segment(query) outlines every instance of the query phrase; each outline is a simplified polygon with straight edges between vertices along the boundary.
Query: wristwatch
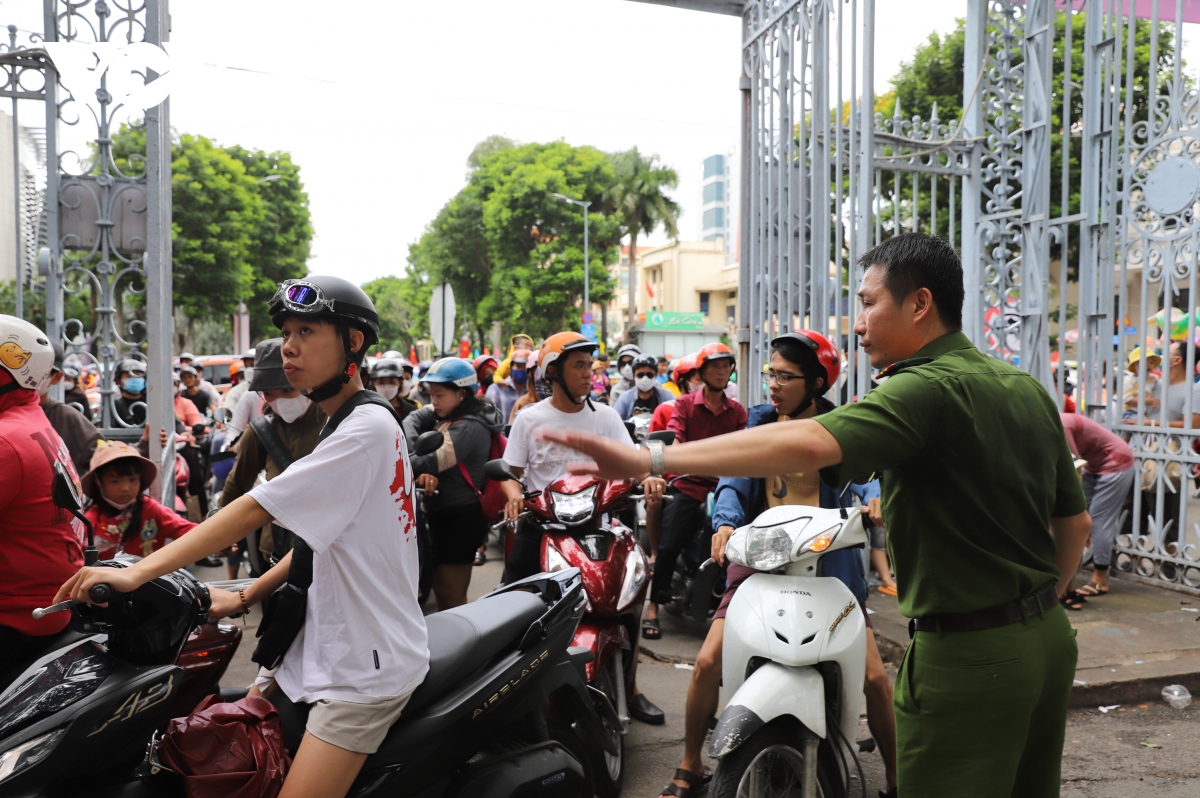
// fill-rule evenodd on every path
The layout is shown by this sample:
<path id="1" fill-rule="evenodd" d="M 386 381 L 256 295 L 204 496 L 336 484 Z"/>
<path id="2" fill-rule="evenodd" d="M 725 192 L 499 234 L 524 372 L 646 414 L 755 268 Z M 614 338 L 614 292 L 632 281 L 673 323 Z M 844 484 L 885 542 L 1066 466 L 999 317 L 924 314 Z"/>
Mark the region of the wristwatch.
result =
<path id="1" fill-rule="evenodd" d="M 650 476 L 658 477 L 662 477 L 665 472 L 664 443 L 658 440 L 647 440 L 646 445 L 651 458 Z"/>

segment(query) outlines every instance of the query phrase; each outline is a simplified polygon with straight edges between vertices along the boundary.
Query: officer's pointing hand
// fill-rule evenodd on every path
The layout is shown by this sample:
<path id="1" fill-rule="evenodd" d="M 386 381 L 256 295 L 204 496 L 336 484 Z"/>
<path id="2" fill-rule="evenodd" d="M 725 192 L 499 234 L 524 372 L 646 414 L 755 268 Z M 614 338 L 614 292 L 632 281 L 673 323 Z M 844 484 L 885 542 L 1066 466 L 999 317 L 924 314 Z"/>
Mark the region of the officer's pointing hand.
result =
<path id="1" fill-rule="evenodd" d="M 645 450 L 632 447 L 614 440 L 575 430 L 550 429 L 540 431 L 541 439 L 561 444 L 592 458 L 593 462 L 583 460 L 568 463 L 567 468 L 573 474 L 592 475 L 611 480 L 633 478 L 643 475 L 649 470 L 649 453 Z"/>

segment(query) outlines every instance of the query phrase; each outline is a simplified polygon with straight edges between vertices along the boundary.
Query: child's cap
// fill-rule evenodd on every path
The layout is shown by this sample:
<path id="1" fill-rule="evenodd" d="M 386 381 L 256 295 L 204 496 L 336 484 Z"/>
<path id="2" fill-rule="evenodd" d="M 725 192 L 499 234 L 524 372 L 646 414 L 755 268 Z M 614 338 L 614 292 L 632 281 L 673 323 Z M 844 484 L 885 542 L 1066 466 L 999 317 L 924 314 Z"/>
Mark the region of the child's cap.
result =
<path id="1" fill-rule="evenodd" d="M 89 471 L 81 479 L 81 489 L 86 494 L 91 494 L 96 474 L 100 468 L 119 459 L 130 458 L 138 461 L 143 489 L 149 488 L 157 476 L 158 468 L 154 462 L 140 455 L 137 450 L 126 443 L 118 441 L 100 441 L 91 459 Z"/>

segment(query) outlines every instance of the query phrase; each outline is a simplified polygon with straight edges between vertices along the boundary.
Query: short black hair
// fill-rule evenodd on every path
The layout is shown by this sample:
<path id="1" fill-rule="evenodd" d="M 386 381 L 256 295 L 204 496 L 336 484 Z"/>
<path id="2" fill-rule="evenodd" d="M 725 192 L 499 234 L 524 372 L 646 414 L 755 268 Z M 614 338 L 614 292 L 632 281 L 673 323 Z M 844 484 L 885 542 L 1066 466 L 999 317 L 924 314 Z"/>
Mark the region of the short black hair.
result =
<path id="1" fill-rule="evenodd" d="M 949 242 L 937 237 L 919 233 L 906 233 L 886 240 L 863 255 L 857 264 L 864 270 L 878 265 L 885 269 L 884 285 L 898 303 L 923 286 L 929 290 L 941 321 L 950 331 L 962 330 L 962 309 L 964 301 L 963 268 L 959 256 Z"/>

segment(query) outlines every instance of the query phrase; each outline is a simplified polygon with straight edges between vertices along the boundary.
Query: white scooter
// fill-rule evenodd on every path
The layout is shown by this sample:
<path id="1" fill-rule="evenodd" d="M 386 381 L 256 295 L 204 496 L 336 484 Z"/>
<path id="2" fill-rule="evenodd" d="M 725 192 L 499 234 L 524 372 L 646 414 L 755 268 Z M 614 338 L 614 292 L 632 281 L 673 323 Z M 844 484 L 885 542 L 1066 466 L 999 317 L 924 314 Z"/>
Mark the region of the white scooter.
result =
<path id="1" fill-rule="evenodd" d="M 708 794 L 713 798 L 763 798 L 786 795 L 807 798 L 846 796 L 850 786 L 850 768 L 858 765 L 854 746 L 863 691 L 867 631 L 863 614 L 852 592 L 837 578 L 816 576 L 820 557 L 834 550 L 866 545 L 870 521 L 862 512 L 801 506 L 780 506 L 768 510 L 730 536 L 725 552 L 728 561 L 761 571 L 742 582 L 727 611 L 723 644 L 723 693 L 725 708 L 713 732 L 709 754 L 720 761 Z M 859 782 L 865 792 L 860 769 Z"/>

